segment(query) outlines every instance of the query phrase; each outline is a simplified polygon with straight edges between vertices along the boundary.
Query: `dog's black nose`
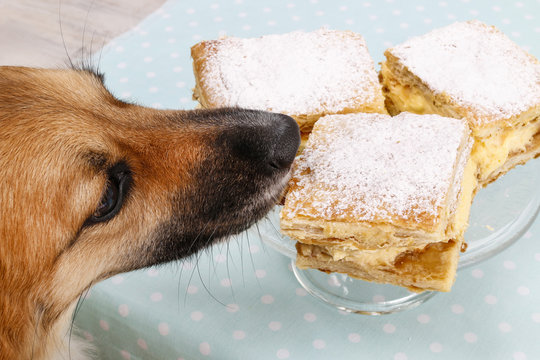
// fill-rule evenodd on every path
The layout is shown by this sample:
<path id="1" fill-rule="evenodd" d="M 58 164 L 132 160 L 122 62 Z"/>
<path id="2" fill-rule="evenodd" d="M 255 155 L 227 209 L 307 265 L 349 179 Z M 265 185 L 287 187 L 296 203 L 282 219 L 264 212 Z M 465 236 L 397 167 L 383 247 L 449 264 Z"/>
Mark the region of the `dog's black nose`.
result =
<path id="1" fill-rule="evenodd" d="M 273 143 L 273 147 L 270 152 L 268 159 L 268 164 L 277 169 L 285 169 L 290 167 L 294 159 L 301 141 L 299 128 L 295 120 L 289 116 L 281 114 L 275 114 L 274 134 L 275 140 Z"/>

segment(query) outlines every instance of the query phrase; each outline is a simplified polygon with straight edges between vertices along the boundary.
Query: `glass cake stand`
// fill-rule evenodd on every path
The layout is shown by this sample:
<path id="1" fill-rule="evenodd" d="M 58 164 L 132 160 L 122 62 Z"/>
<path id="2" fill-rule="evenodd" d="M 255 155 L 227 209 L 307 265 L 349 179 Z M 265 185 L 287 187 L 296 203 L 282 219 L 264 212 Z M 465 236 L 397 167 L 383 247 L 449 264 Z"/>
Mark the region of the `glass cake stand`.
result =
<path id="1" fill-rule="evenodd" d="M 519 166 L 478 192 L 473 202 L 467 231 L 464 236 L 468 246 L 466 252 L 461 254 L 458 271 L 478 263 L 495 255 L 514 243 L 523 235 L 534 221 L 540 209 L 540 159 L 534 160 L 523 166 Z M 415 293 L 398 286 L 373 283 L 352 278 L 343 274 L 333 273 L 329 274 L 316 270 L 300 270 L 295 266 L 296 250 L 294 246 L 295 242 L 279 232 L 279 215 L 280 207 L 276 207 L 268 216 L 269 224 L 260 227 L 261 239 L 271 247 L 292 259 L 292 269 L 298 281 L 307 292 L 323 301 L 336 307 L 340 310 L 362 314 L 377 315 L 397 312 L 416 307 L 434 296 L 436 292 L 429 291 Z"/>

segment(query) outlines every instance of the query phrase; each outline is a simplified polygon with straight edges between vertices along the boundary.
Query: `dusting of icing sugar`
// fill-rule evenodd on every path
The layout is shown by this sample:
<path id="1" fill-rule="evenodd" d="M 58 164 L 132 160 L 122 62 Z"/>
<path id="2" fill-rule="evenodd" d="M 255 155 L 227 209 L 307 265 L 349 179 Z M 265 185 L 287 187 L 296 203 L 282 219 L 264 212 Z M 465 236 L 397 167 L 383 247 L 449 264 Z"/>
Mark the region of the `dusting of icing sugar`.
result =
<path id="1" fill-rule="evenodd" d="M 295 32 L 279 35 L 269 35 L 258 38 L 244 39 L 232 37 L 208 42 L 211 46 L 211 51 L 206 60 L 206 66 L 201 75 L 205 82 L 212 85 L 207 91 L 210 98 L 225 106 L 237 106 L 285 113 L 291 115 L 334 113 L 374 101 L 378 97 L 382 97 L 376 72 L 364 40 L 360 35 L 349 32 L 321 29 L 313 32 Z"/>
<path id="2" fill-rule="evenodd" d="M 304 151 L 297 159 L 293 173 L 293 180 L 296 184 L 288 194 L 285 206 L 287 216 L 291 218 L 300 215 L 338 221 L 352 218 L 356 221 L 389 221 L 397 218 L 419 220 L 427 216 L 436 218 L 440 215 L 448 194 L 454 192 L 452 188 L 459 183 L 453 176 L 463 176 L 464 162 L 459 161 L 460 147 L 467 143 L 470 130 L 464 121 L 433 115 L 418 115 L 402 113 L 395 117 L 379 114 L 360 114 L 324 116 L 317 122 Z"/>
<path id="3" fill-rule="evenodd" d="M 458 105 L 471 107 L 474 115 L 472 120 L 479 125 L 488 121 L 485 115 L 496 121 L 517 115 L 535 105 L 540 104 L 540 63 L 501 32 L 478 21 L 474 21 L 455 23 L 446 27 L 434 30 L 424 35 L 412 38 L 402 44 L 388 50 L 392 54 L 400 59 L 401 64 L 405 66 L 436 93 L 447 93 Z"/>

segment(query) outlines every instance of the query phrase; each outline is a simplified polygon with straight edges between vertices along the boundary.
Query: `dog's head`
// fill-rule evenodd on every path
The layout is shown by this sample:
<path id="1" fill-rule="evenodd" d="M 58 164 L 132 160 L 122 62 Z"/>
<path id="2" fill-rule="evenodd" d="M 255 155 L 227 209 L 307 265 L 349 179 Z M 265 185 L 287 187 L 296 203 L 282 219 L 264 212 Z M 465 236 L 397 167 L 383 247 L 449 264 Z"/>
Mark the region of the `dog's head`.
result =
<path id="1" fill-rule="evenodd" d="M 273 205 L 286 184 L 288 173 L 299 143 L 299 130 L 293 119 L 284 115 L 234 108 L 215 110 L 181 111 L 160 111 L 119 101 L 105 87 L 99 74 L 84 70 L 52 70 L 0 67 L 0 296 L 13 297 L 3 302 L 31 301 L 40 305 L 52 318 L 91 284 L 114 274 L 188 256 L 215 241 L 245 229 L 263 216 Z"/>

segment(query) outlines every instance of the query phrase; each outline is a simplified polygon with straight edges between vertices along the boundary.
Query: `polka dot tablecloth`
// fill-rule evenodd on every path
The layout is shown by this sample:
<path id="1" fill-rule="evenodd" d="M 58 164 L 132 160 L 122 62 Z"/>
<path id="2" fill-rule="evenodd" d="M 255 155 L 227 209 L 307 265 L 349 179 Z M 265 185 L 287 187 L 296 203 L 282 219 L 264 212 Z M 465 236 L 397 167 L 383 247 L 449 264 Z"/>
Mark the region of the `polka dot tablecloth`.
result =
<path id="1" fill-rule="evenodd" d="M 484 262 L 459 272 L 456 284 L 450 293 L 438 295 L 418 308 L 397 314 L 375 317 L 347 314 L 325 305 L 306 293 L 294 279 L 289 259 L 261 243 L 256 230 L 241 234 L 228 244 L 218 244 L 198 257 L 164 266 L 116 276 L 91 288 L 75 319 L 81 335 L 95 345 L 100 359 L 391 359 L 540 359 L 540 219 L 513 247 Z M 380 62 L 387 47 L 451 22 L 476 18 L 498 27 L 536 57 L 540 57 L 540 0 L 524 1 L 431 1 L 263 0 L 199 0 L 195 1 L 170 1 L 131 31 L 109 44 L 100 55 L 99 67 L 105 73 L 107 86 L 119 97 L 157 108 L 194 108 L 196 104 L 190 99 L 194 80 L 191 68 L 190 47 L 200 40 L 217 38 L 223 35 L 250 37 L 296 30 L 312 30 L 325 26 L 335 29 L 356 31 L 362 34 L 376 63 Z"/>

